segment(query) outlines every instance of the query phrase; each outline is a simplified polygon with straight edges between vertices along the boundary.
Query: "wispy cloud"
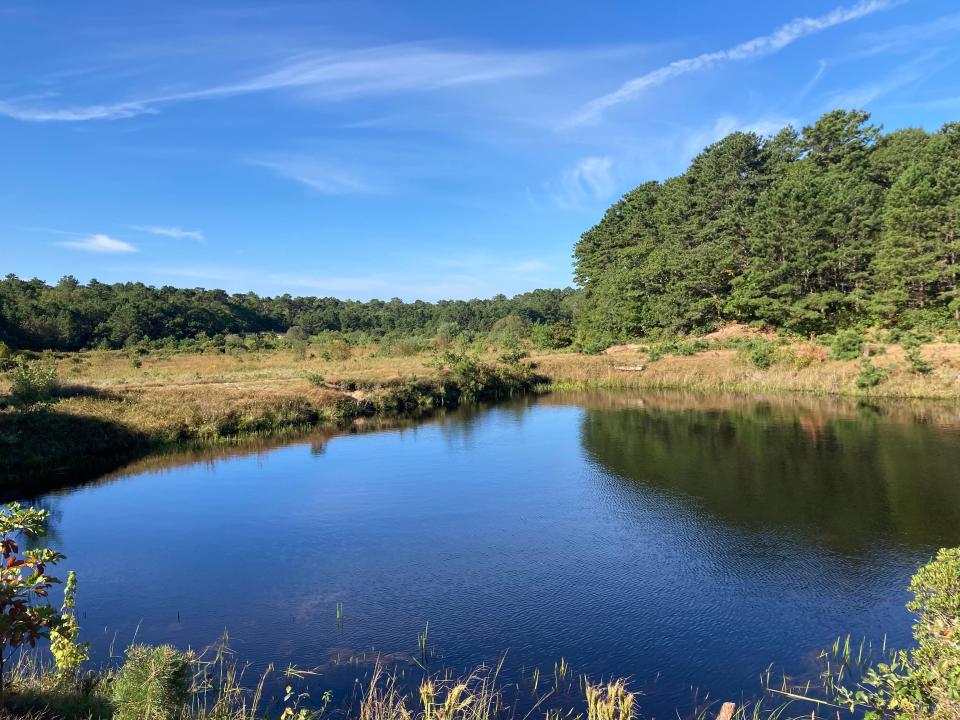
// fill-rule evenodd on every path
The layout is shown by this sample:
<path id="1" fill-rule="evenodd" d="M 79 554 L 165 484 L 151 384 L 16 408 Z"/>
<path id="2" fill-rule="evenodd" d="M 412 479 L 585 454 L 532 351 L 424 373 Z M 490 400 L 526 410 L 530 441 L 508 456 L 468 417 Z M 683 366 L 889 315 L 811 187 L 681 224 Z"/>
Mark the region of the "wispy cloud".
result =
<path id="1" fill-rule="evenodd" d="M 174 103 L 207 100 L 279 90 L 297 90 L 304 98 L 325 101 L 399 93 L 415 93 L 497 82 L 508 79 L 541 75 L 549 71 L 555 63 L 547 53 L 464 52 L 444 50 L 429 46 L 405 44 L 385 46 L 345 52 L 339 51 L 315 52 L 291 57 L 276 67 L 240 80 L 179 92 L 160 94 L 108 103 L 56 106 L 50 102 L 50 95 L 0 99 L 0 114 L 23 121 L 44 122 L 76 122 L 96 120 L 116 120 L 158 112 L 161 106 Z"/>
<path id="2" fill-rule="evenodd" d="M 203 232 L 198 230 L 185 230 L 178 227 L 164 226 L 156 226 L 152 225 L 142 226 L 130 226 L 135 230 L 163 237 L 167 237 L 177 239 L 191 239 L 200 242 L 205 241 L 205 236 Z"/>
<path id="3" fill-rule="evenodd" d="M 564 208 L 580 208 L 584 203 L 607 199 L 614 192 L 613 162 L 610 156 L 589 156 L 583 158 L 562 173 L 558 181 L 547 183 L 546 192 L 555 205 Z"/>
<path id="4" fill-rule="evenodd" d="M 826 104 L 830 107 L 866 107 L 883 96 L 903 87 L 915 84 L 956 62 L 954 55 L 935 61 L 942 54 L 936 48 L 896 68 L 882 79 L 836 92 L 829 96 Z"/>
<path id="5" fill-rule="evenodd" d="M 114 254 L 117 253 L 129 253 L 136 252 L 138 248 L 127 242 L 113 238 L 105 234 L 92 234 L 76 240 L 64 241 L 58 244 L 64 247 L 90 252 Z"/>
<path id="6" fill-rule="evenodd" d="M 606 110 L 635 99 L 649 89 L 662 85 L 673 79 L 710 68 L 723 63 L 741 61 L 773 54 L 802 38 L 846 22 L 858 19 L 887 8 L 894 4 L 893 0 L 862 0 L 852 7 L 840 7 L 822 16 L 814 18 L 804 17 L 794 19 L 768 35 L 759 36 L 728 49 L 706 53 L 693 57 L 677 60 L 626 82 L 613 92 L 599 97 L 584 105 L 578 113 L 566 122 L 570 126 L 586 124 L 598 121 Z"/>
<path id="7" fill-rule="evenodd" d="M 251 159 L 250 164 L 268 169 L 281 176 L 300 183 L 318 193 L 336 195 L 361 194 L 373 194 L 384 192 L 382 188 L 358 177 L 350 171 L 332 164 L 306 157 L 290 156 L 280 156 L 267 159 Z"/>

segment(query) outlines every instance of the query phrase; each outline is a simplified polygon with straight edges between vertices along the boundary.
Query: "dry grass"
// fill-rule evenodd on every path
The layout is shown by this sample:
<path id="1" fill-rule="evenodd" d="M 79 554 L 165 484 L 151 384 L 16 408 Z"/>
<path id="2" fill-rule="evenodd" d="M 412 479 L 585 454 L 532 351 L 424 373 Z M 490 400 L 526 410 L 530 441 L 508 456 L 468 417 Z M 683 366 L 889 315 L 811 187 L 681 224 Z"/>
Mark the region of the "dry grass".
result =
<path id="1" fill-rule="evenodd" d="M 828 353 L 821 347 L 811 342 L 798 342 L 778 348 L 778 360 L 768 369 L 759 369 L 739 357 L 735 349 L 709 349 L 690 356 L 666 356 L 654 361 L 638 346 L 622 346 L 602 355 L 553 354 L 535 357 L 539 370 L 551 379 L 554 387 L 564 389 L 584 389 L 592 387 L 625 388 L 670 388 L 732 392 L 782 392 L 830 395 L 907 398 L 960 399 L 960 344 L 932 344 L 921 347 L 921 356 L 934 367 L 928 376 L 911 372 L 902 347 L 872 343 L 871 348 L 878 353 L 871 358 L 872 363 L 887 372 L 887 378 L 877 387 L 866 390 L 856 388 L 855 380 L 860 371 L 860 360 L 837 361 L 828 359 Z"/>

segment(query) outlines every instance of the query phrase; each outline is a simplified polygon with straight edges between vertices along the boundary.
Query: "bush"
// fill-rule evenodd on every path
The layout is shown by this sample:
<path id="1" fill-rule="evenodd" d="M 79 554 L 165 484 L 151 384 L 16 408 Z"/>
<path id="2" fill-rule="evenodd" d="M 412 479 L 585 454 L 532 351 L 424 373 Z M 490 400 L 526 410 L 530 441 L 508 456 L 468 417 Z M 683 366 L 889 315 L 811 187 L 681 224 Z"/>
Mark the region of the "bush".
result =
<path id="1" fill-rule="evenodd" d="M 940 549 L 935 559 L 920 569 L 909 584 L 914 598 L 906 607 L 918 617 L 913 631 L 917 649 L 895 652 L 890 662 L 884 662 L 869 668 L 856 688 L 838 687 L 836 698 L 852 710 L 865 710 L 866 718 L 953 718 L 960 715 L 960 577 L 960 548 Z"/>
<path id="2" fill-rule="evenodd" d="M 756 368 L 765 370 L 770 368 L 774 364 L 777 359 L 777 343 L 770 341 L 757 338 L 741 343 L 737 351 L 737 355 L 738 359 L 744 360 Z"/>
<path id="3" fill-rule="evenodd" d="M 461 327 L 455 322 L 443 322 L 438 325 L 435 335 L 435 346 L 440 349 L 443 349 L 450 345 L 457 337 L 461 335 Z"/>
<path id="4" fill-rule="evenodd" d="M 882 369 L 876 366 L 868 359 L 864 359 L 861 364 L 860 372 L 855 381 L 856 387 L 862 389 L 866 389 L 878 386 L 886 377 L 887 373 Z"/>
<path id="5" fill-rule="evenodd" d="M 829 339 L 829 345 L 831 352 L 831 357 L 836 360 L 848 360 L 855 359 L 862 354 L 865 341 L 864 335 L 862 331 L 853 328 L 839 331 Z"/>
<path id="6" fill-rule="evenodd" d="M 508 349 L 498 357 L 498 362 L 509 365 L 519 364 L 520 361 L 528 357 L 529 353 L 520 346 L 513 346 Z"/>
<path id="7" fill-rule="evenodd" d="M 389 333 L 382 338 L 377 353 L 379 355 L 389 357 L 404 357 L 417 355 L 425 349 L 425 343 L 421 338 L 413 336 L 396 333 Z"/>
<path id="8" fill-rule="evenodd" d="M 792 364 L 797 369 L 801 369 L 806 368 L 814 364 L 822 363 L 826 357 L 826 352 L 821 346 L 812 341 L 801 344 L 792 350 Z"/>
<path id="9" fill-rule="evenodd" d="M 516 315 L 509 315 L 496 321 L 492 326 L 488 334 L 489 339 L 495 342 L 509 344 L 516 343 L 526 335 L 526 322 L 520 317 Z"/>
<path id="10" fill-rule="evenodd" d="M 0 372 L 8 369 L 13 366 L 12 353 L 8 345 L 0 340 Z"/>
<path id="11" fill-rule="evenodd" d="M 350 344 L 346 339 L 334 337 L 326 340 L 322 345 L 320 351 L 320 357 L 326 361 L 341 361 L 349 359 L 352 354 L 352 349 Z"/>
<path id="12" fill-rule="evenodd" d="M 667 355 L 692 356 L 704 351 L 710 348 L 710 344 L 702 339 L 691 340 L 680 338 L 673 338 L 659 343 L 650 347 L 648 354 L 650 360 L 655 361 Z"/>
<path id="13" fill-rule="evenodd" d="M 905 356 L 910 366 L 910 371 L 917 374 L 926 375 L 932 373 L 934 367 L 922 357 L 919 347 L 905 348 Z"/>
<path id="14" fill-rule="evenodd" d="M 3 696 L 5 677 L 4 661 L 27 643 L 33 646 L 38 638 L 50 638 L 50 632 L 60 626 L 60 619 L 55 608 L 50 605 L 48 599 L 52 585 L 60 580 L 46 574 L 47 568 L 62 560 L 64 556 L 49 548 L 20 549 L 19 543 L 28 538 L 43 537 L 46 533 L 46 523 L 51 513 L 47 510 L 25 507 L 17 503 L 12 503 L 0 508 L 0 606 L 3 610 L 0 625 L 0 696 Z"/>
<path id="15" fill-rule="evenodd" d="M 38 362 L 30 362 L 20 359 L 15 366 L 11 375 L 12 385 L 11 394 L 15 402 L 19 404 L 28 405 L 49 400 L 53 395 L 57 387 L 57 375 L 55 367 L 51 364 L 45 365 Z"/>
<path id="16" fill-rule="evenodd" d="M 50 641 L 51 653 L 54 657 L 58 673 L 77 673 L 85 661 L 89 659 L 89 643 L 79 641 L 80 628 L 76 618 L 76 600 L 77 578 L 76 573 L 71 571 L 68 575 L 61 612 L 59 626 L 51 631 Z"/>
<path id="17" fill-rule="evenodd" d="M 614 343 L 608 340 L 590 340 L 582 343 L 579 347 L 580 352 L 587 355 L 597 355 L 602 353 Z"/>
<path id="18" fill-rule="evenodd" d="M 313 372 L 311 373 L 307 373 L 306 378 L 309 383 L 317 387 L 322 387 L 325 383 L 325 376 L 321 373 Z"/>
<path id="19" fill-rule="evenodd" d="M 918 348 L 925 344 L 929 343 L 931 340 L 930 336 L 924 333 L 915 330 L 901 334 L 900 344 L 905 350 Z"/>
<path id="20" fill-rule="evenodd" d="M 112 689 L 115 720 L 179 720 L 189 697 L 194 661 L 192 656 L 181 653 L 169 645 L 154 647 L 143 645 L 133 645 L 127 649 L 125 662 L 115 678 Z"/>
<path id="21" fill-rule="evenodd" d="M 564 348 L 570 346 L 573 342 L 573 332 L 569 325 L 565 323 L 558 323 L 553 325 L 539 324 L 533 326 L 530 333 L 530 339 L 535 348 L 542 350 L 551 350 Z"/>

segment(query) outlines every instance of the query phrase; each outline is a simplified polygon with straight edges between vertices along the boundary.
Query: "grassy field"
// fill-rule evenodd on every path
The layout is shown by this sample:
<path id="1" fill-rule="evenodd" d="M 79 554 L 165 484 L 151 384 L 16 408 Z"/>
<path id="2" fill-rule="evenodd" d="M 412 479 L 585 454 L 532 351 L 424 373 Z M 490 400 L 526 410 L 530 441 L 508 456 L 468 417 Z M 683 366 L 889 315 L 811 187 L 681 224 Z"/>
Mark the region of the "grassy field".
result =
<path id="1" fill-rule="evenodd" d="M 756 367 L 737 350 L 720 347 L 709 348 L 690 355 L 668 355 L 653 361 L 644 346 L 632 345 L 616 346 L 599 355 L 552 354 L 535 357 L 539 372 L 550 378 L 553 389 L 626 388 L 664 388 L 727 392 L 783 392 L 825 395 L 939 399 L 960 399 L 960 344 L 933 343 L 923 346 L 919 351 L 932 370 L 925 375 L 911 370 L 902 348 L 896 345 L 872 344 L 869 349 L 877 354 L 869 358 L 870 363 L 885 373 L 884 378 L 873 387 L 858 387 L 857 380 L 862 370 L 863 360 L 832 360 L 824 349 L 811 343 L 789 343 L 778 348 L 784 357 L 767 368 Z"/>
<path id="2" fill-rule="evenodd" d="M 493 399 L 524 392 L 572 391 L 596 388 L 686 389 L 691 391 L 789 393 L 880 398 L 960 399 L 960 344 L 928 343 L 909 351 L 893 343 L 867 342 L 855 359 L 835 360 L 828 349 L 811 341 L 788 341 L 736 328 L 704 338 L 657 345 L 620 345 L 594 356 L 570 352 L 534 352 L 518 362 L 502 361 L 502 347 L 476 352 L 476 362 L 465 369 L 441 364 L 432 353 L 390 358 L 374 347 L 354 347 L 338 359 L 325 359 L 315 349 L 201 354 L 147 353 L 100 351 L 50 355 L 38 362 L 55 364 L 59 385 L 54 402 L 25 409 L 0 400 L 0 471 L 7 485 L 37 475 L 61 477 L 79 472 L 94 476 L 153 449 L 178 445 L 227 443 L 241 437 L 268 436 L 309 427 L 340 427 L 358 418 L 421 415 L 442 406 L 454 406 L 465 396 Z M 10 395 L 11 372 L 0 378 L 0 399 Z"/>

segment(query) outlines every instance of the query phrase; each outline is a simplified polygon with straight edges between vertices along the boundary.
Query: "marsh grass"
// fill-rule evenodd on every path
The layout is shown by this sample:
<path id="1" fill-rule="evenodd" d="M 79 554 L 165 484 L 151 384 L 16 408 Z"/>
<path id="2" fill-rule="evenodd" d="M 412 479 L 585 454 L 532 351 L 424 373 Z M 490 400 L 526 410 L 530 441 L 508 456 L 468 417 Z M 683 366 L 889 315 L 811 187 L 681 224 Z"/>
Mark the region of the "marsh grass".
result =
<path id="1" fill-rule="evenodd" d="M 482 665 L 466 675 L 457 675 L 446 669 L 428 673 L 419 668 L 412 675 L 397 666 L 389 670 L 382 657 L 358 660 L 355 689 L 333 705 L 331 693 L 311 690 L 308 681 L 322 684 L 323 672 L 291 666 L 280 672 L 271 665 L 258 674 L 235 657 L 226 636 L 194 658 L 162 648 L 149 649 L 149 662 L 136 662 L 132 668 L 107 668 L 103 671 L 57 675 L 34 654 L 23 654 L 10 672 L 10 692 L 3 706 L 9 715 L 0 714 L 0 720 L 16 718 L 23 720 L 123 720 L 127 718 L 191 720 L 320 720 L 324 719 L 365 720 L 633 720 L 641 715 L 639 697 L 621 677 L 595 683 L 583 675 L 575 676 L 567 660 L 554 663 L 554 687 L 540 694 L 540 671 L 534 668 L 529 685 L 501 681 L 504 657 L 494 664 Z M 785 720 L 836 716 L 833 704 L 810 702 L 784 680 L 782 693 L 772 689 L 758 700 L 739 704 L 731 720 Z M 146 688 L 158 684 L 172 690 L 161 704 L 170 714 L 126 714 L 116 703 L 117 696 L 143 696 Z M 715 720 L 721 703 L 703 701 L 686 717 L 690 720 Z M 856 660 L 858 647 L 841 639 L 834 654 Z"/>

